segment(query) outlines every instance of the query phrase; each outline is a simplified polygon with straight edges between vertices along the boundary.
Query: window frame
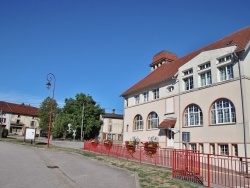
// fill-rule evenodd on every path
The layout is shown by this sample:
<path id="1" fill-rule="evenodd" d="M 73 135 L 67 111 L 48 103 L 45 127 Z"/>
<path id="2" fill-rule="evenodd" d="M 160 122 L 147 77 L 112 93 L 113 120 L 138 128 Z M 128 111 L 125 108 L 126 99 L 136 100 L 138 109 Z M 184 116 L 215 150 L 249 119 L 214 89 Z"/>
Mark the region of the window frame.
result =
<path id="1" fill-rule="evenodd" d="M 194 87 L 193 76 L 189 76 L 191 77 L 184 78 L 183 80 L 184 82 L 184 84 L 185 88 L 184 86 L 185 91 L 188 91 L 193 89 Z"/>
<path id="2" fill-rule="evenodd" d="M 149 100 L 149 92 L 147 91 L 143 93 L 144 101 L 144 102 L 148 102 Z"/>
<path id="3" fill-rule="evenodd" d="M 159 125 L 159 117 L 157 113 L 155 112 L 151 112 L 148 116 L 147 120 L 148 126 L 147 125 L 148 130 L 157 129 Z"/>
<path id="4" fill-rule="evenodd" d="M 159 88 L 155 88 L 154 90 L 153 88 L 153 99 L 158 99 L 159 97 Z"/>
<path id="5" fill-rule="evenodd" d="M 231 64 L 226 64 L 228 65 L 218 67 L 219 75 L 219 80 L 220 82 L 232 79 L 234 78 L 233 64 L 229 63 Z"/>
<path id="6" fill-rule="evenodd" d="M 220 151 L 220 155 L 227 155 L 228 157 L 229 153 L 229 148 L 228 144 L 221 144 L 219 145 Z"/>
<path id="7" fill-rule="evenodd" d="M 194 104 L 191 104 L 187 106 L 184 112 L 184 127 L 201 126 L 203 125 L 203 114 L 201 109 L 198 105 Z"/>
<path id="8" fill-rule="evenodd" d="M 213 84 L 212 83 L 212 75 L 211 71 L 205 71 L 207 72 L 203 72 L 199 74 L 200 80 L 200 85 L 201 87 L 209 85 Z M 202 77 L 204 74 L 204 81 L 203 83 Z M 211 75 L 208 75 L 209 74 Z"/>
<path id="9" fill-rule="evenodd" d="M 134 99 L 135 97 L 135 104 L 139 104 L 140 102 L 140 95 L 138 94 L 139 95 L 135 95 Z"/>
<path id="10" fill-rule="evenodd" d="M 134 119 L 134 130 L 137 131 L 143 130 L 143 119 L 141 115 L 139 114 L 137 114 Z"/>
<path id="11" fill-rule="evenodd" d="M 203 70 L 207 69 L 211 67 L 211 63 L 209 62 L 206 63 L 199 65 L 198 64 L 199 70 Z"/>
<path id="12" fill-rule="evenodd" d="M 224 98 L 217 100 L 212 104 L 210 112 L 211 124 L 214 125 L 220 125 L 236 123 L 236 113 L 234 105 L 231 101 L 225 98 Z M 228 120 L 229 118 L 229 122 Z"/>

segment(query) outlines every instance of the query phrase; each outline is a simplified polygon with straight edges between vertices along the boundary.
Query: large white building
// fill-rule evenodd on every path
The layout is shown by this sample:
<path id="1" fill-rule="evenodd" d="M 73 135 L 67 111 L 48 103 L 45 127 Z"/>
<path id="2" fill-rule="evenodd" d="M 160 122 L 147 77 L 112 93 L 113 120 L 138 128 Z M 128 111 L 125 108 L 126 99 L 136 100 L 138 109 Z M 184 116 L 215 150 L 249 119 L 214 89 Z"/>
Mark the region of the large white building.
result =
<path id="1" fill-rule="evenodd" d="M 249 123 L 250 114 L 250 26 L 249 26 L 195 51 L 179 59 L 176 54 L 167 51 L 163 51 L 155 55 L 150 65 L 151 73 L 121 94 L 124 99 L 124 141 L 128 140 L 132 137 L 136 136 L 142 141 L 147 141 L 149 136 L 157 136 L 161 147 L 174 148 L 184 148 L 196 150 L 207 153 L 239 156 L 250 155 L 250 121 Z"/>
<path id="2" fill-rule="evenodd" d="M 39 124 L 39 120 L 37 116 L 37 112 L 38 108 L 21 104 L 16 104 L 3 101 L 0 101 L 1 118 L 0 116 L 0 118 L 2 127 L 8 129 L 9 133 L 9 135 L 24 135 L 26 127 L 27 128 L 32 128 L 36 129 L 36 134 L 39 134 L 40 130 L 38 130 Z"/>

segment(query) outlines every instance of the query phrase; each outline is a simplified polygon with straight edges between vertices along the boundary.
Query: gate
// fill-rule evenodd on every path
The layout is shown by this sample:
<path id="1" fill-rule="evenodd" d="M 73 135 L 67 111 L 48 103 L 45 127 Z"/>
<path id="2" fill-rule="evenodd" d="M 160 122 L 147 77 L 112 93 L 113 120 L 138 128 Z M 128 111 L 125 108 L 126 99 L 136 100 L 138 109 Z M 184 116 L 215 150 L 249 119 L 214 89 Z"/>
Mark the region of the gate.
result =
<path id="1" fill-rule="evenodd" d="M 199 151 L 189 150 L 174 150 L 173 153 L 173 157 L 172 176 L 174 178 L 176 178 L 191 182 L 196 183 L 203 185 L 203 181 L 201 176 L 200 173 L 200 155 Z"/>

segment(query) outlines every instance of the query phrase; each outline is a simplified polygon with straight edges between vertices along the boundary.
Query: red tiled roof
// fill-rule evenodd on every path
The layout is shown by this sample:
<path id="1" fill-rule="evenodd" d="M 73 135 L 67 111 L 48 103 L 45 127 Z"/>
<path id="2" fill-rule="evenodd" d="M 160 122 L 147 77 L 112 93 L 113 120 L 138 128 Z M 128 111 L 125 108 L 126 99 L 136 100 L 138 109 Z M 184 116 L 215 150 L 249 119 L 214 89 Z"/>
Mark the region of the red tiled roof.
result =
<path id="1" fill-rule="evenodd" d="M 169 127 L 174 127 L 176 122 L 176 119 L 164 119 L 166 120 L 162 121 L 158 127 L 160 129 L 168 128 Z"/>
<path id="2" fill-rule="evenodd" d="M 171 79 L 177 72 L 179 67 L 186 63 L 202 52 L 205 51 L 221 48 L 228 46 L 237 45 L 236 52 L 244 51 L 250 40 L 250 26 L 249 26 L 245 28 L 225 37 L 219 40 L 193 52 L 184 56 L 181 58 L 171 62 L 167 63 L 164 64 L 156 69 L 147 76 L 131 87 L 121 94 L 122 98 L 128 95 L 146 88 L 152 85 Z"/>
<path id="3" fill-rule="evenodd" d="M 7 113 L 23 115 L 36 116 L 37 114 L 37 112 L 38 108 L 30 106 L 28 106 L 20 104 L 9 103 L 4 101 L 0 101 L 0 111 L 1 109 L 3 113 Z"/>

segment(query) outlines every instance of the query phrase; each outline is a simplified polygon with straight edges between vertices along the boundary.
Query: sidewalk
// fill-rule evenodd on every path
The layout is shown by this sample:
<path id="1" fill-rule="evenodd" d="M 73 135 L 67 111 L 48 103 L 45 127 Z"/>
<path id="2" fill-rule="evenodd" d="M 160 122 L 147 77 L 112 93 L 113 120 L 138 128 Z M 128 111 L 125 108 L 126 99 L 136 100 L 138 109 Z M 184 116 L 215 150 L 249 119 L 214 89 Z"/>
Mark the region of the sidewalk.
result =
<path id="1" fill-rule="evenodd" d="M 0 142 L 1 151 L 0 188 L 18 187 L 33 188 L 33 187 L 40 188 L 44 187 L 49 188 L 59 187 L 64 188 L 101 188 L 105 187 L 114 188 L 134 188 L 138 187 L 136 175 L 135 173 L 114 167 L 107 165 L 106 164 L 88 157 L 79 154 L 43 148 L 27 147 L 24 145 L 20 145 L 4 142 Z"/>

